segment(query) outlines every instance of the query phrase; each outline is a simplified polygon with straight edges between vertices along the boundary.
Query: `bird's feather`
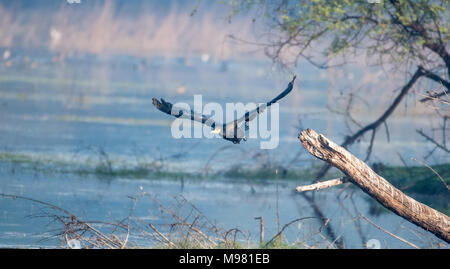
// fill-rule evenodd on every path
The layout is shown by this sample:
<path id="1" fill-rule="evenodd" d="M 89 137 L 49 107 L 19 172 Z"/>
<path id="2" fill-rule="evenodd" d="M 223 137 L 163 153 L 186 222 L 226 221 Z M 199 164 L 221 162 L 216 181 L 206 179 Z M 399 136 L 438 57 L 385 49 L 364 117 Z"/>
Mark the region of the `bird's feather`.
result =
<path id="1" fill-rule="evenodd" d="M 259 106 L 255 109 L 251 111 L 245 113 L 245 115 L 235 121 L 235 124 L 238 124 L 244 121 L 247 123 L 255 118 L 258 114 L 263 112 L 268 107 L 275 103 L 284 97 L 292 91 L 294 82 L 296 78 L 296 76 L 294 76 L 292 80 L 288 85 L 286 89 L 272 100 Z"/>
<path id="2" fill-rule="evenodd" d="M 214 120 L 210 117 L 197 113 L 192 110 L 188 110 L 178 107 L 177 107 L 161 98 L 161 100 L 159 100 L 155 98 L 153 98 L 153 105 L 159 110 L 165 113 L 173 116 L 177 118 L 181 118 L 188 119 L 199 122 L 208 126 L 214 129 L 216 124 Z"/>

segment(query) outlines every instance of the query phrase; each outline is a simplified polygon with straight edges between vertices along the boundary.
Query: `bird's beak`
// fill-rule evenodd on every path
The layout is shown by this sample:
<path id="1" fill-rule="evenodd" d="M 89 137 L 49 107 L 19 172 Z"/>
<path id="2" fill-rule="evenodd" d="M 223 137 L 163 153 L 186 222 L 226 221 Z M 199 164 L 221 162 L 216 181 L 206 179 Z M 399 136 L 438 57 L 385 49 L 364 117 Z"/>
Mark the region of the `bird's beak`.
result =
<path id="1" fill-rule="evenodd" d="M 221 130 L 219 129 L 215 129 L 210 132 L 213 134 L 219 134 Z"/>

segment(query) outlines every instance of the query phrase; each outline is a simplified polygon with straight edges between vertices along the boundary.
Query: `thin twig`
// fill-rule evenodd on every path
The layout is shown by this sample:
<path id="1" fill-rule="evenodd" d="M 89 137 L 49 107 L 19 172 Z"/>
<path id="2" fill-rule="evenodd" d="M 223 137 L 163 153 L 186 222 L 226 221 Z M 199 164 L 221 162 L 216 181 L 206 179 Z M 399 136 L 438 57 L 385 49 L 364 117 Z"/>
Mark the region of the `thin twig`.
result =
<path id="1" fill-rule="evenodd" d="M 422 164 L 432 171 L 440 180 L 445 186 L 447 189 L 448 190 L 450 191 L 450 187 L 440 175 L 437 171 L 436 171 L 430 166 L 426 164 L 426 163 L 416 159 L 417 158 L 412 158 L 413 160 Z"/>
<path id="2" fill-rule="evenodd" d="M 419 249 L 420 249 L 419 247 L 412 243 L 390 232 L 384 229 L 373 222 L 365 216 L 363 214 L 359 215 L 366 220 L 368 222 L 378 229 L 397 239 L 403 242 L 404 243 L 409 245 L 414 248 Z"/>
<path id="3" fill-rule="evenodd" d="M 173 243 L 165 236 L 160 232 L 150 223 L 149 222 L 149 227 L 150 227 L 162 238 L 163 238 L 169 245 L 174 246 L 176 245 Z"/>
<path id="4" fill-rule="evenodd" d="M 317 219 L 317 217 L 306 217 L 302 218 L 299 218 L 291 221 L 283 226 L 281 230 L 268 241 L 265 245 L 266 248 L 269 245 L 284 232 L 285 229 L 294 223 L 296 223 L 296 222 L 308 219 Z M 328 224 L 328 222 L 325 223 Z"/>
<path id="5" fill-rule="evenodd" d="M 439 148 L 443 150 L 448 153 L 450 153 L 450 150 L 448 149 L 444 146 L 435 141 L 435 140 L 427 135 L 422 131 L 420 130 L 416 130 L 417 134 L 418 133 L 432 143 Z"/>

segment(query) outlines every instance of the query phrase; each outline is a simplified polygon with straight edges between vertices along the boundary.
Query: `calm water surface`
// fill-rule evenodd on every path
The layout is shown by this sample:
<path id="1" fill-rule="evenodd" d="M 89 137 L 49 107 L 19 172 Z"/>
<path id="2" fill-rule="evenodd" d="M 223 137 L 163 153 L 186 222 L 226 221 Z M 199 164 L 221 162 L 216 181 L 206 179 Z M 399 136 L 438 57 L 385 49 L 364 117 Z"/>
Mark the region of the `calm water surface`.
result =
<path id="1" fill-rule="evenodd" d="M 212 177 L 199 179 L 183 177 L 184 173 L 255 165 L 261 162 L 287 164 L 289 168 L 300 169 L 320 162 L 303 153 L 298 160 L 294 159 L 302 148 L 297 139 L 299 127 L 311 128 L 341 140 L 346 132 L 342 119 L 326 110 L 327 99 L 323 97 L 328 87 L 327 75 L 307 65 L 302 65 L 300 85 L 290 96 L 280 102 L 280 146 L 272 151 L 259 151 L 259 140 L 251 140 L 244 144 L 235 145 L 220 139 L 173 139 L 170 134 L 171 118 L 153 109 L 151 97 L 163 97 L 173 102 L 182 101 L 192 103 L 194 94 L 203 94 L 203 102 L 263 102 L 277 94 L 290 79 L 281 74 L 275 75 L 260 66 L 271 66 L 265 62 L 214 61 L 205 63 L 198 59 L 152 57 L 148 59 L 121 56 L 97 58 L 86 55 L 72 55 L 63 63 L 53 63 L 47 53 L 30 56 L 35 65 L 20 64 L 25 52 L 17 51 L 13 67 L 0 66 L 0 192 L 27 197 L 51 203 L 68 210 L 86 220 L 118 221 L 127 217 L 134 203 L 128 196 L 135 196 L 141 191 L 151 194 L 163 203 L 171 204 L 177 195 L 182 195 L 192 203 L 206 216 L 225 229 L 238 228 L 249 233 L 252 242 L 257 242 L 259 225 L 253 217 L 263 216 L 266 224 L 266 238 L 277 233 L 277 211 L 281 226 L 297 218 L 314 216 L 309 202 L 292 192 L 300 182 L 271 179 L 267 180 L 232 179 Z M 409 247 L 363 221 L 361 228 L 366 239 L 361 239 L 356 229 L 354 218 L 360 212 L 370 217 L 374 222 L 420 246 L 430 247 L 430 242 L 446 244 L 390 212 L 379 216 L 369 216 L 368 196 L 357 190 L 336 188 L 316 193 L 316 199 L 325 216 L 330 218 L 335 234 L 344 238 L 346 246 L 352 248 L 364 248 L 364 240 L 378 239 L 383 247 L 398 248 Z M 36 218 L 44 208 L 38 204 L 18 199 L 0 198 L 0 247 L 59 247 L 61 242 L 53 236 L 61 226 L 47 218 Z M 411 134 L 416 129 L 428 126 L 429 120 L 426 116 L 411 118 L 394 118 L 390 120 L 391 134 L 389 144 L 383 132 L 377 137 L 373 160 L 401 164 L 397 153 L 401 153 L 405 158 L 423 156 L 430 148 L 421 138 Z M 113 178 L 104 178 L 96 172 L 99 167 L 126 168 L 132 171 L 143 164 L 181 175 L 180 179 L 169 177 L 135 179 L 125 173 Z M 311 245 L 326 246 L 317 231 L 321 224 L 313 219 L 291 226 L 286 233 L 288 241 L 305 240 Z M 145 221 L 161 221 L 150 199 L 143 199 L 138 203 L 134 216 Z M 358 156 L 364 156 L 367 144 L 361 143 L 350 149 Z M 450 161 L 449 156 L 439 155 L 429 162 L 441 163 Z M 148 243 L 134 236 L 135 243 L 147 247 Z M 360 117 L 362 122 L 370 122 L 373 118 Z"/>

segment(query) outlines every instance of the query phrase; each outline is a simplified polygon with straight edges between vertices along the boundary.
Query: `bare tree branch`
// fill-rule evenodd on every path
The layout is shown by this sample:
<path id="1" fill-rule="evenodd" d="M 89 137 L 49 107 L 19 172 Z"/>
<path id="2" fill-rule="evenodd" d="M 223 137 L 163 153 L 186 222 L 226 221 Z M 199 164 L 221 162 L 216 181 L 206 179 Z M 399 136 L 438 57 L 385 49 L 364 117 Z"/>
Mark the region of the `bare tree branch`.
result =
<path id="1" fill-rule="evenodd" d="M 445 89 L 439 93 L 431 94 L 430 95 L 426 97 L 421 99 L 420 102 L 426 102 L 433 99 L 441 97 L 450 93 L 450 82 L 442 78 L 436 74 L 430 71 L 426 70 L 424 70 L 424 76 L 442 85 L 448 89 Z"/>
<path id="2" fill-rule="evenodd" d="M 432 143 L 437 147 L 448 153 L 450 153 L 450 150 L 443 145 L 440 144 L 434 140 L 434 139 L 427 135 L 421 130 L 416 130 L 416 132 L 425 138 Z"/>
<path id="3" fill-rule="evenodd" d="M 400 92 L 394 100 L 393 102 L 387 109 L 378 119 L 362 128 L 357 132 L 350 136 L 347 136 L 343 143 L 340 145 L 344 148 L 346 148 L 352 144 L 361 137 L 367 132 L 371 130 L 375 132 L 378 127 L 386 121 L 386 120 L 394 111 L 415 83 L 424 73 L 423 69 L 420 65 L 416 71 L 407 83 L 403 87 Z M 321 169 L 315 178 L 315 182 L 318 182 L 328 171 L 332 166 L 329 164 L 325 164 Z"/>

